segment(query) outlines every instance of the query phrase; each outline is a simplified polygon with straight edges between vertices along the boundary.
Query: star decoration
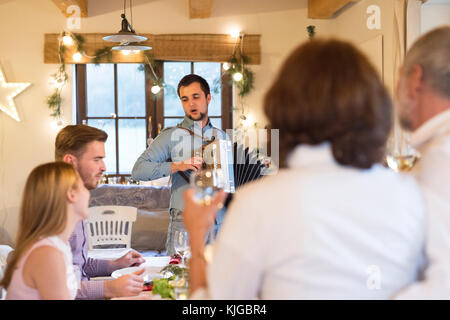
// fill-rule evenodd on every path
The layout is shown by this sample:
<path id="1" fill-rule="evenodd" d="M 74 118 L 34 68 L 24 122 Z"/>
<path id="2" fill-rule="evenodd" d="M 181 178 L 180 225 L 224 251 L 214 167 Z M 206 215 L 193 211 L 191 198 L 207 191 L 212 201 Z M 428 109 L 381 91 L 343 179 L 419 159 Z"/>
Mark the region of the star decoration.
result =
<path id="1" fill-rule="evenodd" d="M 20 123 L 20 119 L 16 108 L 13 99 L 14 98 L 28 87 L 32 83 L 21 83 L 17 82 L 11 83 L 7 83 L 1 68 L 0 69 L 0 111 L 2 111 Z"/>

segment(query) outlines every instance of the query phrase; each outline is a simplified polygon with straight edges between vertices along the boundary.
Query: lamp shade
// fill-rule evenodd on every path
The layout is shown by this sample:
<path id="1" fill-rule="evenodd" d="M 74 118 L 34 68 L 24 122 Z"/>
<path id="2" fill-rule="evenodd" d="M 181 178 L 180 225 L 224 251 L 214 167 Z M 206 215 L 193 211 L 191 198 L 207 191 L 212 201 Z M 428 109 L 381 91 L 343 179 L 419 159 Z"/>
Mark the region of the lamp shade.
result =
<path id="1" fill-rule="evenodd" d="M 147 40 L 147 38 L 143 36 L 137 35 L 131 32 L 119 32 L 119 33 L 112 35 L 103 37 L 103 40 L 111 42 L 126 43 L 137 42 L 141 42 Z"/>
<path id="2" fill-rule="evenodd" d="M 131 43 L 129 44 L 125 44 L 112 47 L 112 50 L 132 50 L 139 51 L 150 50 L 153 48 L 149 46 L 139 45 L 135 43 Z"/>

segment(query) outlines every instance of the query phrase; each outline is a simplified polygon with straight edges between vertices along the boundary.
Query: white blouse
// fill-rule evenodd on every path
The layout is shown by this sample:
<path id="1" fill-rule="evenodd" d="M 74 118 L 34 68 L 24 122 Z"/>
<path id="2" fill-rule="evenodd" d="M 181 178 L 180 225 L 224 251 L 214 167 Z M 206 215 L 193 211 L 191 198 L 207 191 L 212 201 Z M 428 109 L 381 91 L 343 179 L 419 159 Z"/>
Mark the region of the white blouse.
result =
<path id="1" fill-rule="evenodd" d="M 244 186 L 235 194 L 218 237 L 213 260 L 207 269 L 208 295 L 213 299 L 386 299 L 402 288 L 416 280 L 423 262 L 424 222 L 423 204 L 418 187 L 411 177 L 398 174 L 377 164 L 368 170 L 359 170 L 339 165 L 334 161 L 328 143 L 317 146 L 301 146 L 294 150 L 289 160 L 289 169 L 282 170 L 277 174 Z"/>
<path id="2" fill-rule="evenodd" d="M 417 283 L 403 291 L 395 298 L 402 299 L 450 299 L 450 109 L 428 120 L 412 136 L 411 142 L 422 155 L 412 173 L 417 179 L 420 184 L 426 205 L 426 252 L 428 265 L 425 274 L 425 280 Z"/>

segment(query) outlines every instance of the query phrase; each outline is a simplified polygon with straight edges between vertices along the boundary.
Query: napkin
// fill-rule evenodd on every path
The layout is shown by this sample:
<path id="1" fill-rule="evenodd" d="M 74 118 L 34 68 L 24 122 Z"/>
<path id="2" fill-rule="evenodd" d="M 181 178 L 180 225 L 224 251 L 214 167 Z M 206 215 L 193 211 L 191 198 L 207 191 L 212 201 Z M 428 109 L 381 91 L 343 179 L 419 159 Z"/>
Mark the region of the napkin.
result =
<path id="1" fill-rule="evenodd" d="M 178 255 L 176 254 L 170 257 L 170 261 L 169 264 L 180 264 L 181 260 L 181 257 Z"/>
<path id="2" fill-rule="evenodd" d="M 153 287 L 153 283 L 152 285 L 145 285 L 143 286 L 143 290 L 141 291 L 152 291 Z"/>

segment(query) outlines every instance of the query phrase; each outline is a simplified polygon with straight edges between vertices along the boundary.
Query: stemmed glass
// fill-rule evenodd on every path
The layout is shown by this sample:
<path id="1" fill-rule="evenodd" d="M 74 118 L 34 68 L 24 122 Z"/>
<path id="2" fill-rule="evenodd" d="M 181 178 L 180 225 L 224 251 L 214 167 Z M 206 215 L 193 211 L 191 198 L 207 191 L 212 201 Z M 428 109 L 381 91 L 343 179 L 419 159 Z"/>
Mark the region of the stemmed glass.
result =
<path id="1" fill-rule="evenodd" d="M 174 248 L 176 252 L 176 253 L 180 255 L 182 259 L 182 264 L 185 265 L 185 258 L 190 252 L 190 248 L 188 232 L 180 230 L 176 230 L 174 233 Z"/>
<path id="2" fill-rule="evenodd" d="M 408 171 L 412 169 L 420 157 L 420 153 L 412 147 L 408 133 L 404 132 L 400 132 L 399 137 L 394 136 L 389 139 L 386 148 L 386 152 L 385 161 L 386 165 L 392 169 L 397 172 L 402 171 Z"/>
<path id="3" fill-rule="evenodd" d="M 190 179 L 190 185 L 195 191 L 195 200 L 203 205 L 209 205 L 216 194 L 219 190 L 224 188 L 225 182 L 223 174 L 221 169 L 213 168 L 205 168 L 192 173 Z M 214 242 L 215 238 L 215 227 L 216 226 L 212 225 L 209 231 L 209 241 L 211 245 Z"/>

